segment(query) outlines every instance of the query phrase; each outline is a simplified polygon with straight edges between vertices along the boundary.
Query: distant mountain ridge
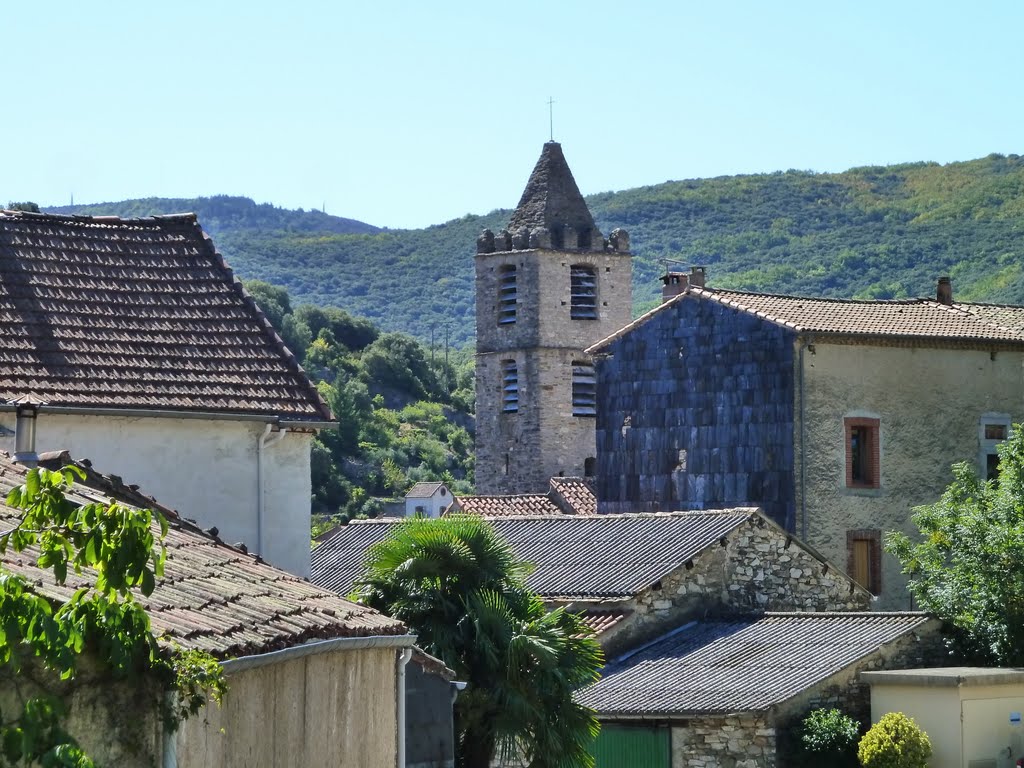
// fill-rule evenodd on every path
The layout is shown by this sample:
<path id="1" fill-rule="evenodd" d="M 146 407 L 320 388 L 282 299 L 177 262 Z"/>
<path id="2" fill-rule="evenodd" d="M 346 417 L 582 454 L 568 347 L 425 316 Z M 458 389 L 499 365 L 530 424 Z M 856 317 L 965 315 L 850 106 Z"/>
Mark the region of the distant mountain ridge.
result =
<path id="1" fill-rule="evenodd" d="M 937 276 L 951 274 L 957 299 L 1024 304 L 1024 157 L 994 154 L 981 159 L 948 164 L 922 163 L 860 168 L 834 174 L 793 171 L 673 182 L 586 197 L 594 218 L 605 235 L 617 226 L 629 230 L 634 252 L 634 301 L 638 312 L 654 303 L 661 289 L 657 278 L 668 265 L 706 264 L 709 284 L 724 288 L 839 297 L 896 298 L 933 294 Z M 474 335 L 473 259 L 477 234 L 486 227 L 496 231 L 506 225 L 510 212 L 502 209 L 483 216 L 471 215 L 420 230 L 386 230 L 313 211 L 289 211 L 243 198 L 218 197 L 189 200 L 152 199 L 48 209 L 61 212 L 134 216 L 194 210 L 230 264 L 245 278 L 257 278 L 286 287 L 294 302 L 340 307 L 390 330 L 402 330 L 424 339 L 463 345 Z"/>

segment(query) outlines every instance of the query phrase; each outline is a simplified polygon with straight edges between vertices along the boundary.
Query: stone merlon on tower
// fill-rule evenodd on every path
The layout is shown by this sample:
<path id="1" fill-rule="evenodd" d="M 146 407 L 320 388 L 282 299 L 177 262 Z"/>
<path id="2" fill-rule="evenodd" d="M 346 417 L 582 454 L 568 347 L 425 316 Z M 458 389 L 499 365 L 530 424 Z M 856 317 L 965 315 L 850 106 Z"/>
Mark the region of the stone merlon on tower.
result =
<path id="1" fill-rule="evenodd" d="M 477 491 L 482 494 L 544 493 L 552 477 L 590 475 L 596 463 L 594 417 L 596 413 L 596 385 L 592 359 L 582 350 L 627 324 L 631 317 L 631 263 L 628 234 L 616 228 L 607 240 L 597 227 L 557 142 L 548 142 L 506 227 L 496 235 L 487 229 L 478 238 L 476 264 Z"/>

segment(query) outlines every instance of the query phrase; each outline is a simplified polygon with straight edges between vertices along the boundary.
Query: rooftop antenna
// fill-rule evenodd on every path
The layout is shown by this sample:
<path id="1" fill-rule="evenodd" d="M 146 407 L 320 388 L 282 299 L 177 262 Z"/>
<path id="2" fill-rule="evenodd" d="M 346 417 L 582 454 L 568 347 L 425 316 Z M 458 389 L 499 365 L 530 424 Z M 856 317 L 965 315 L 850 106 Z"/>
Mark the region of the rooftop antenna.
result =
<path id="1" fill-rule="evenodd" d="M 550 141 L 553 141 L 553 104 L 555 103 L 552 97 L 549 95 L 548 107 L 549 105 L 549 129 Z"/>
<path id="2" fill-rule="evenodd" d="M 70 196 L 70 205 L 73 206 L 74 206 L 74 200 L 73 191 Z"/>

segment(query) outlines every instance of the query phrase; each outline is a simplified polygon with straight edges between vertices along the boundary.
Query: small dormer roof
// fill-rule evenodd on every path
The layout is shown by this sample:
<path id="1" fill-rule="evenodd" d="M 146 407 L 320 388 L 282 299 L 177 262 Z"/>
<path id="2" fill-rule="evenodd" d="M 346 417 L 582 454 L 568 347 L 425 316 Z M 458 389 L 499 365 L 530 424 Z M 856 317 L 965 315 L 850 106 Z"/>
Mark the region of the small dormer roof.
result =
<path id="1" fill-rule="evenodd" d="M 525 227 L 529 229 L 542 228 L 553 230 L 557 227 L 569 227 L 576 231 L 595 230 L 595 223 L 564 156 L 560 143 L 551 141 L 546 143 L 529 179 L 520 201 L 508 224 L 509 232 Z"/>

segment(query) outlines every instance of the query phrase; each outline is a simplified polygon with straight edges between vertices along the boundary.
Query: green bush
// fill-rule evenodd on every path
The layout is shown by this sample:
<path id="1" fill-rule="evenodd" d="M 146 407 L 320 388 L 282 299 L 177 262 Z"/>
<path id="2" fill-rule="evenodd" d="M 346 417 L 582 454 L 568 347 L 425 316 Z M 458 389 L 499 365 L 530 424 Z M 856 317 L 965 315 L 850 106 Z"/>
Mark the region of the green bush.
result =
<path id="1" fill-rule="evenodd" d="M 901 712 L 885 714 L 861 739 L 858 750 L 858 757 L 863 768 L 925 768 L 932 751 L 927 734 L 921 730 L 914 720 Z"/>
<path id="2" fill-rule="evenodd" d="M 803 765 L 814 766 L 828 765 L 840 768 L 857 768 L 857 745 L 859 734 L 859 726 L 856 720 L 837 709 L 822 709 L 813 710 L 803 721 L 800 728 L 799 751 Z"/>

